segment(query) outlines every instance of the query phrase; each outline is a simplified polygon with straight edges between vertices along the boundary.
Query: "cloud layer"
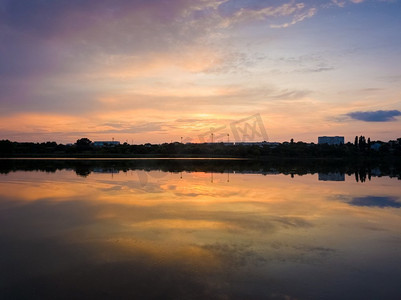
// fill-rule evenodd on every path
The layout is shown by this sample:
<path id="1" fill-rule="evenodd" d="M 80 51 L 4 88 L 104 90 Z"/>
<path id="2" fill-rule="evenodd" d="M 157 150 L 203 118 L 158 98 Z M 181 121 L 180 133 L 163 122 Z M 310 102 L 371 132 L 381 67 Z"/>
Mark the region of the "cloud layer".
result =
<path id="1" fill-rule="evenodd" d="M 386 122 L 395 121 L 397 116 L 401 116 L 401 111 L 397 110 L 380 110 L 376 111 L 368 111 L 364 112 L 360 111 L 348 113 L 350 114 L 347 115 L 353 119 L 368 122 Z"/>

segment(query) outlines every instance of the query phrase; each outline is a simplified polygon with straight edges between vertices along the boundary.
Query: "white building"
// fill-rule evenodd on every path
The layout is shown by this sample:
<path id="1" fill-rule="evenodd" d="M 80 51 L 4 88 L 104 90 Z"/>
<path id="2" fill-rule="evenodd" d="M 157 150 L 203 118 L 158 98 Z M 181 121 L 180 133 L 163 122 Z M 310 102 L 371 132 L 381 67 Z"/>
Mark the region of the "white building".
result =
<path id="1" fill-rule="evenodd" d="M 119 141 L 94 141 L 93 144 L 94 147 L 113 147 L 121 144 L 120 143 Z"/>
<path id="2" fill-rule="evenodd" d="M 321 136 L 323 137 L 318 137 L 318 144 L 339 145 L 342 144 L 344 144 L 344 137 L 342 136 Z"/>
<path id="3" fill-rule="evenodd" d="M 373 144 L 369 147 L 373 150 L 378 151 L 379 151 L 379 150 L 382 145 L 381 143 L 377 142 Z"/>

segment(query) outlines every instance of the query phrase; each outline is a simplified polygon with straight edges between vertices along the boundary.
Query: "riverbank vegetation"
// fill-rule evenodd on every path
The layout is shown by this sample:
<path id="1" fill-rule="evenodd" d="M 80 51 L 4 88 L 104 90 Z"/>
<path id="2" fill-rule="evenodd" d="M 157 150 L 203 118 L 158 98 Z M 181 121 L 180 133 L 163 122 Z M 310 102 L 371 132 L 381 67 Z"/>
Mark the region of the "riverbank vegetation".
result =
<path id="1" fill-rule="evenodd" d="M 185 144 L 176 142 L 172 143 L 132 145 L 128 144 L 108 145 L 97 147 L 87 138 L 80 139 L 74 144 L 63 145 L 55 142 L 35 143 L 27 142 L 23 143 L 6 140 L 0 140 L 0 157 L 7 157 L 120 157 L 222 157 L 245 158 L 256 158 L 260 159 L 272 157 L 283 158 L 330 158 L 353 159 L 357 158 L 364 159 L 396 159 L 401 158 L 401 138 L 389 142 L 371 141 L 362 137 L 357 137 L 354 143 L 349 143 L 337 145 L 319 144 L 300 142 L 269 143 L 265 142 L 259 143 L 191 143 Z"/>

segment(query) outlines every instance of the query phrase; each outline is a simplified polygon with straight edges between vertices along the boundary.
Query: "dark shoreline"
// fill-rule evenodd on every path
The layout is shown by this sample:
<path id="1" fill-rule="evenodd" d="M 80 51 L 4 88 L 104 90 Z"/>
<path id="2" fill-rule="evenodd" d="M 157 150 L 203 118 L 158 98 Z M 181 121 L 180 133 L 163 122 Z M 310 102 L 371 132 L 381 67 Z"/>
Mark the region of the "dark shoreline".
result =
<path id="1" fill-rule="evenodd" d="M 54 142 L 38 143 L 23 143 L 0 140 L 0 157 L 9 158 L 112 158 L 227 158 L 238 158 L 263 160 L 280 159 L 302 159 L 312 160 L 316 159 L 365 160 L 393 160 L 401 159 L 401 138 L 387 143 L 382 142 L 352 143 L 333 145 L 298 142 L 270 143 L 265 142 L 251 143 L 206 143 L 194 144 L 172 143 L 131 145 L 126 143 L 114 145 L 97 146 L 88 139 L 82 138 L 74 144 L 65 145 Z"/>

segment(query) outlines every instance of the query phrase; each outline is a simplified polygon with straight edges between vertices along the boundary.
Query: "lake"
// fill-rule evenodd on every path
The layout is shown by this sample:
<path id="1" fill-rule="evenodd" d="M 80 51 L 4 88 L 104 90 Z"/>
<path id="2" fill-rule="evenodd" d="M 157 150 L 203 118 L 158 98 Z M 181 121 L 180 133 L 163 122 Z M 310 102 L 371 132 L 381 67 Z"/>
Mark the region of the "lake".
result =
<path id="1" fill-rule="evenodd" d="M 280 162 L 272 163 L 241 160 L 2 160 L 0 179 L 0 299 L 287 299 L 401 299 L 401 178 L 394 168 L 350 166 L 338 164 Z"/>

